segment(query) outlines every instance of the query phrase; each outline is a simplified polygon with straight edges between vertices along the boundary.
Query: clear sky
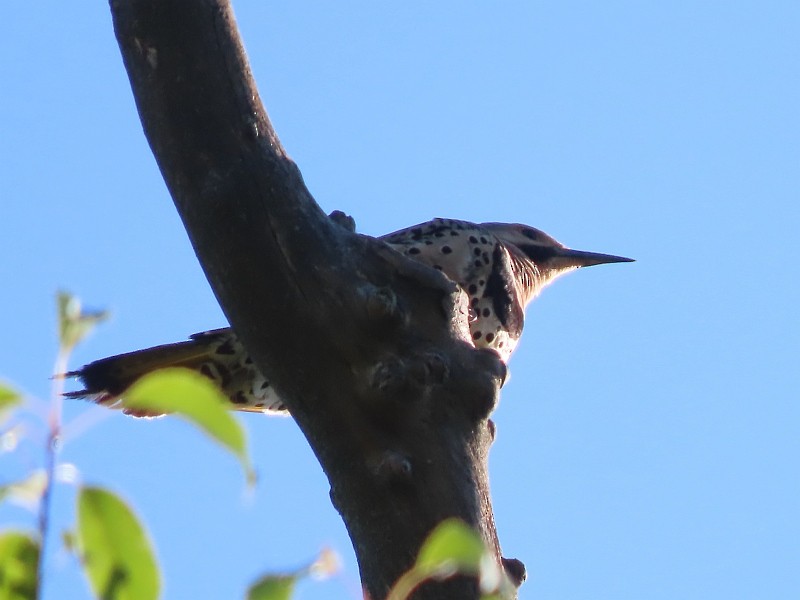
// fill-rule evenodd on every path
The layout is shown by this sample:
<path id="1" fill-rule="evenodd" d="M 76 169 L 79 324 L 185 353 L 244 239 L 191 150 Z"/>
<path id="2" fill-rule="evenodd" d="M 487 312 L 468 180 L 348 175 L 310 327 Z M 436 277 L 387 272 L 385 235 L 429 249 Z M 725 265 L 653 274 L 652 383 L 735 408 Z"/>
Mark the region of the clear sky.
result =
<path id="1" fill-rule="evenodd" d="M 522 599 L 800 599 L 798 271 L 795 261 L 800 195 L 799 59 L 800 4 L 795 1 L 553 2 L 322 3 L 239 1 L 234 5 L 253 69 L 274 125 L 322 208 L 352 213 L 361 232 L 379 235 L 438 216 L 477 221 L 515 221 L 539 227 L 573 248 L 633 256 L 639 262 L 586 269 L 560 280 L 529 308 L 526 329 L 495 417 L 499 432 L 490 459 L 496 518 L 504 551 L 528 565 Z M 114 316 L 75 352 L 72 367 L 112 354 L 175 340 L 226 324 L 194 256 L 141 130 L 104 2 L 12 2 L 5 6 L 0 48 L 1 317 L 0 373 L 37 398 L 47 398 L 55 347 L 54 292 L 64 286 Z M 244 416 L 261 480 L 254 497 L 247 500 L 237 462 L 180 421 L 139 421 L 73 402 L 64 415 L 73 426 L 61 458 L 78 466 L 84 481 L 109 485 L 133 502 L 150 527 L 165 574 L 165 599 L 236 598 L 260 572 L 298 567 L 327 545 L 341 552 L 344 571 L 331 582 L 303 585 L 298 598 L 359 599 L 357 568 L 344 527 L 330 504 L 324 476 L 292 420 Z M 88 599 L 86 584 L 56 537 L 47 564 L 46 600 Z M 37 446 L 0 458 L 2 481 L 38 463 Z M 64 485 L 56 492 L 55 535 L 73 519 L 74 490 Z M 33 524 L 29 512 L 0 506 L 0 526 Z"/>

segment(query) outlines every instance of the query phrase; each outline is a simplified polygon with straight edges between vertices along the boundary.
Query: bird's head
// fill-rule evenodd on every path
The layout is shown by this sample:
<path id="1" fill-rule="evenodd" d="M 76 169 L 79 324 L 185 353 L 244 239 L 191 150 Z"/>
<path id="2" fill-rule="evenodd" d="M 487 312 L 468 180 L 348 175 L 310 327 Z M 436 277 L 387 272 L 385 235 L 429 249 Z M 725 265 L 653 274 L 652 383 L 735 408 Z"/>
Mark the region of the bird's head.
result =
<path id="1" fill-rule="evenodd" d="M 480 226 L 491 232 L 507 246 L 514 264 L 514 268 L 525 272 L 520 274 L 524 284 L 524 294 L 526 303 L 533 299 L 544 287 L 560 276 L 577 268 L 616 262 L 633 262 L 634 259 L 611 255 L 575 250 L 568 248 L 544 232 L 535 228 L 520 224 L 492 223 L 484 223 Z"/>

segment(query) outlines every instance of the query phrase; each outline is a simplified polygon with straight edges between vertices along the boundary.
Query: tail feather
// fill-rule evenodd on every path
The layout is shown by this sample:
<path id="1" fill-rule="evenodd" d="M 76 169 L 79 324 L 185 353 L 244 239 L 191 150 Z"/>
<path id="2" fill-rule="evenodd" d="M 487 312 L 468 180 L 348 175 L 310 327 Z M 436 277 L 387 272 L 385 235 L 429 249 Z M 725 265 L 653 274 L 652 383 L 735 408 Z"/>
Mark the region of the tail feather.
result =
<path id="1" fill-rule="evenodd" d="M 285 407 L 268 382 L 255 368 L 243 348 L 230 329 L 220 329 L 193 335 L 188 341 L 158 346 L 101 359 L 93 362 L 76 371 L 68 372 L 65 377 L 77 377 L 85 389 L 64 393 L 67 398 L 84 399 L 111 408 L 120 408 L 121 397 L 141 377 L 156 370 L 169 367 L 183 367 L 198 371 L 219 385 L 230 400 L 234 409 L 253 412 L 285 413 Z M 135 416 L 159 416 L 148 414 L 139 414 L 123 409 L 128 414 Z"/>
<path id="2" fill-rule="evenodd" d="M 79 370 L 68 372 L 65 377 L 77 377 L 85 389 L 64 393 L 65 398 L 86 399 L 98 404 L 113 407 L 117 404 L 123 394 L 141 377 L 156 370 L 169 367 L 182 367 L 199 370 L 205 362 L 213 359 L 213 346 L 206 340 L 201 339 L 163 345 L 101 359 L 88 364 Z"/>
<path id="3" fill-rule="evenodd" d="M 87 389 L 70 393 L 70 397 L 80 397 L 104 392 L 114 395 L 119 395 L 131 386 L 134 382 L 147 373 L 166 367 L 178 367 L 197 368 L 211 357 L 211 349 L 205 344 L 199 344 L 193 341 L 164 345 L 104 358 L 90 363 L 79 370 L 67 373 L 66 376 L 77 377 Z"/>

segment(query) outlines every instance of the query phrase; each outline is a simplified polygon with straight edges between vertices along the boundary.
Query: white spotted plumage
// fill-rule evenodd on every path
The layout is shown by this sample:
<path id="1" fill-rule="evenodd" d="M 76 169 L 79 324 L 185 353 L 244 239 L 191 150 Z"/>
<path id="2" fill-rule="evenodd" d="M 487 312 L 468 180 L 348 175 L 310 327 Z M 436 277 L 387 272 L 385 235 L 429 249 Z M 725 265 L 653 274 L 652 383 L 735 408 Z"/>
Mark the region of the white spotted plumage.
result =
<path id="1" fill-rule="evenodd" d="M 383 236 L 382 240 L 400 253 L 441 271 L 458 285 L 470 299 L 470 331 L 474 346 L 496 350 L 503 361 L 507 361 L 518 343 L 523 328 L 525 307 L 545 286 L 564 273 L 582 266 L 631 260 L 620 257 L 570 250 L 543 232 L 524 225 L 496 223 L 477 224 L 449 219 L 436 219 Z M 115 407 L 127 388 L 140 377 L 148 372 L 167 366 L 183 366 L 197 370 L 218 383 L 230 400 L 233 409 L 274 414 L 286 414 L 284 404 L 266 378 L 258 371 L 231 329 L 224 328 L 193 335 L 189 341 L 165 345 L 98 360 L 71 374 L 80 378 L 86 389 L 68 393 L 70 397 L 90 399 L 99 404 Z"/>

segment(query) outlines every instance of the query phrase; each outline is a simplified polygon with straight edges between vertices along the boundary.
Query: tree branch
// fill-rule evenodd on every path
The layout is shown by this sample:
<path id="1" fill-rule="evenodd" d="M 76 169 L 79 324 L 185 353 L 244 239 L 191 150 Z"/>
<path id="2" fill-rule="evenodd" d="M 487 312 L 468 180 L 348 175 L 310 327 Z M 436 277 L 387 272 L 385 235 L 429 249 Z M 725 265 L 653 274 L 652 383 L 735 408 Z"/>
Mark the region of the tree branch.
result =
<path id="1" fill-rule="evenodd" d="M 444 518 L 456 516 L 478 529 L 501 562 L 488 487 L 487 457 L 493 434 L 489 418 L 506 370 L 494 353 L 475 350 L 469 342 L 465 296 L 441 274 L 403 257 L 375 239 L 355 234 L 324 215 L 309 193 L 295 164 L 287 157 L 260 102 L 229 4 L 223 0 L 111 0 L 114 25 L 144 130 L 203 269 L 229 321 L 259 366 L 281 393 L 330 480 L 332 501 L 341 514 L 355 547 L 364 585 L 373 599 L 383 598 L 401 573 L 410 567 L 425 536 Z M 467 598 L 479 596 L 474 580 L 458 579 L 445 583 L 426 584 L 414 598 Z"/>

